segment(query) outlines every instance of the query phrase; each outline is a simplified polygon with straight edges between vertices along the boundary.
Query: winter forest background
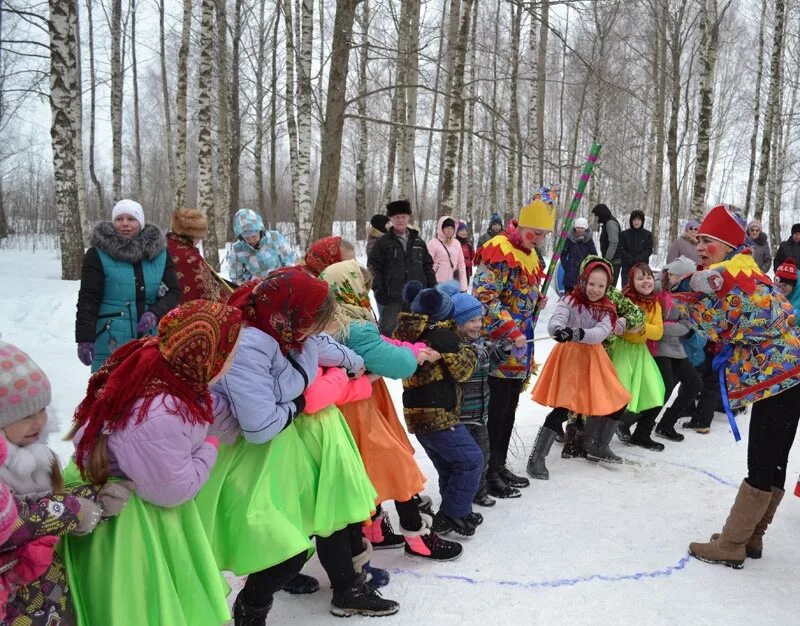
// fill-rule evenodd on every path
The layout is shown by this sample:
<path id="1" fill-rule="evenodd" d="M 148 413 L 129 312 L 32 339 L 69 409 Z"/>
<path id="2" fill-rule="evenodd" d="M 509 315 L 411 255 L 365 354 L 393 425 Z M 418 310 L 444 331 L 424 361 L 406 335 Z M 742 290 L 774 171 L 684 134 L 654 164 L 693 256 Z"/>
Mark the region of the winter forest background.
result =
<path id="1" fill-rule="evenodd" d="M 800 202 L 797 95 L 800 73 L 800 0 L 65 0 L 0 0 L 0 236 L 59 235 L 63 278 L 76 278 L 92 222 L 108 218 L 113 200 L 130 196 L 143 203 L 148 220 L 166 227 L 174 207 L 198 206 L 214 225 L 204 248 L 211 264 L 218 265 L 217 249 L 232 238 L 229 218 L 241 206 L 260 210 L 266 222 L 294 236 L 298 245 L 331 232 L 335 220 L 355 221 L 357 239 L 363 239 L 368 218 L 392 198 L 411 197 L 417 224 L 447 213 L 468 220 L 478 235 L 493 210 L 511 217 L 540 185 L 561 184 L 561 207 L 567 207 L 591 142 L 604 144 L 581 214 L 601 200 L 621 219 L 634 209 L 643 209 L 661 247 L 676 236 L 683 218 L 702 215 L 709 203 L 733 202 L 764 223 L 774 248 L 796 218 Z"/>

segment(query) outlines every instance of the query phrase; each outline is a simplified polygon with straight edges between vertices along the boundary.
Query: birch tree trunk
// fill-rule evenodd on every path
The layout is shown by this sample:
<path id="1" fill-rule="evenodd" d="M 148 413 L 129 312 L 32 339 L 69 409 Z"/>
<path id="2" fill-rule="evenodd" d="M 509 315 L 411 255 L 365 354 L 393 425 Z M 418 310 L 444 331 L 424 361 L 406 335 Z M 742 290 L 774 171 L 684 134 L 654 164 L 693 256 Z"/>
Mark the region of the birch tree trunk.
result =
<path id="1" fill-rule="evenodd" d="M 749 216 L 752 200 L 752 195 L 755 172 L 758 134 L 760 118 L 761 94 L 761 85 L 763 74 L 764 36 L 765 26 L 767 15 L 767 4 L 766 0 L 762 0 L 761 5 L 757 55 L 757 69 L 755 83 L 755 89 L 753 113 L 753 128 L 750 141 L 750 153 L 747 188 L 745 199 L 745 212 Z"/>
<path id="2" fill-rule="evenodd" d="M 466 54 L 469 38 L 470 11 L 473 0 L 465 0 L 461 3 L 462 15 L 458 35 L 452 43 L 455 47 L 455 61 L 452 84 L 452 88 L 449 95 L 450 104 L 449 121 L 446 134 L 445 163 L 442 176 L 441 191 L 441 200 L 439 210 L 439 215 L 450 215 L 453 211 L 454 173 L 459 140 L 461 117 L 463 112 L 464 74 Z"/>
<path id="3" fill-rule="evenodd" d="M 192 0 L 183 0 L 182 35 L 178 58 L 178 66 L 176 104 L 176 118 L 177 134 L 175 162 L 175 194 L 173 208 L 177 209 L 187 207 L 187 118 L 188 114 L 187 105 L 188 61 L 190 42 L 192 11 Z"/>
<path id="4" fill-rule="evenodd" d="M 369 59 L 369 29 L 370 13 L 369 0 L 363 0 L 361 11 L 358 18 L 362 41 L 359 59 L 359 80 L 357 110 L 359 121 L 358 148 L 355 181 L 356 225 L 356 240 L 361 241 L 366 240 L 367 234 L 366 228 L 367 218 L 366 187 L 368 151 L 369 147 L 367 119 L 367 103 L 366 99 L 367 89 L 367 74 Z"/>
<path id="5" fill-rule="evenodd" d="M 350 45 L 358 0 L 337 0 L 333 36 L 331 47 L 326 109 L 322 138 L 319 186 L 313 216 L 312 240 L 331 235 L 338 196 L 341 161 L 342 136 L 344 124 L 345 100 L 349 63 Z"/>
<path id="6" fill-rule="evenodd" d="M 266 60 L 266 48 L 269 28 L 265 21 L 265 10 L 266 0 L 260 0 L 259 5 L 258 28 L 258 48 L 255 72 L 256 93 L 255 100 L 255 115 L 254 158 L 254 172 L 256 191 L 256 201 L 258 213 L 263 216 L 266 212 L 263 165 L 265 128 L 264 121 L 264 98 L 265 94 L 264 83 L 264 67 Z M 230 235 L 229 240 L 234 239 Z"/>
<path id="7" fill-rule="evenodd" d="M 80 99 L 80 87 L 77 80 L 77 57 L 74 43 L 78 20 L 76 3 L 59 0 L 49 0 L 50 78 L 51 138 L 55 184 L 55 201 L 61 256 L 62 280 L 76 280 L 80 278 L 83 253 L 83 239 L 80 219 L 76 163 L 74 112 L 74 99 Z"/>
<path id="8" fill-rule="evenodd" d="M 442 134 L 440 141 L 439 168 L 439 182 L 437 194 L 437 206 L 441 205 L 443 193 L 442 185 L 446 164 L 447 143 L 449 137 L 450 117 L 452 109 L 451 96 L 453 89 L 453 85 L 456 62 L 456 56 L 458 48 L 459 26 L 461 19 L 461 0 L 450 0 L 450 7 L 448 21 L 448 26 L 446 56 L 443 116 L 441 127 L 446 130 Z"/>
<path id="9" fill-rule="evenodd" d="M 519 47 L 521 35 L 521 27 L 522 7 L 515 8 L 512 3 L 511 7 L 511 38 L 509 64 L 511 73 L 509 82 L 510 98 L 510 105 L 508 125 L 509 142 L 507 164 L 506 191 L 506 210 L 511 211 L 518 207 L 514 197 L 515 183 L 515 176 L 522 173 L 516 172 L 517 158 L 517 140 L 519 136 L 519 116 L 518 103 Z"/>
<path id="10" fill-rule="evenodd" d="M 229 230 L 232 236 L 231 216 L 229 212 L 231 190 L 231 174 L 230 170 L 232 149 L 230 137 L 230 119 L 229 108 L 230 100 L 228 50 L 227 41 L 227 0 L 216 0 L 216 22 L 217 82 L 218 117 L 217 122 L 217 173 L 216 200 L 213 205 L 214 218 L 217 240 L 225 242 Z"/>
<path id="11" fill-rule="evenodd" d="M 82 100 L 83 86 L 82 74 L 80 21 L 79 17 L 80 5 L 79 0 L 68 0 L 73 3 L 76 17 L 71 44 L 76 64 L 76 96 L 73 102 L 72 116 L 75 135 L 75 159 L 76 177 L 78 192 L 78 207 L 83 233 L 90 234 L 92 226 L 88 218 L 83 143 L 83 117 Z"/>
<path id="12" fill-rule="evenodd" d="M 442 11 L 442 18 L 440 24 L 435 70 L 433 100 L 432 98 L 430 128 L 433 129 L 435 125 L 439 93 L 442 54 L 444 47 L 444 31 L 447 18 L 446 2 Z M 421 207 L 427 206 L 427 194 L 430 166 L 431 155 L 434 138 L 433 130 L 429 130 L 428 135 L 425 163 L 423 177 L 423 184 L 420 196 Z"/>
<path id="13" fill-rule="evenodd" d="M 417 85 L 419 78 L 419 37 L 421 0 L 407 0 L 402 4 L 405 12 L 405 28 L 404 47 L 401 51 L 400 58 L 405 67 L 403 86 L 404 119 L 406 126 L 399 131 L 398 143 L 400 148 L 399 152 L 398 185 L 400 197 L 409 198 L 415 205 L 415 149 L 417 110 Z"/>
<path id="14" fill-rule="evenodd" d="M 311 181 L 310 159 L 311 155 L 312 99 L 311 67 L 313 47 L 313 17 L 314 5 L 313 0 L 302 0 L 301 28 L 302 36 L 298 57 L 298 117 L 297 121 L 298 131 L 298 176 L 296 192 L 297 196 L 297 219 L 299 227 L 299 245 L 302 251 L 308 247 L 312 226 Z"/>
<path id="15" fill-rule="evenodd" d="M 215 219 L 212 150 L 212 98 L 214 47 L 214 14 L 216 0 L 202 0 L 201 8 L 200 45 L 200 57 L 198 75 L 198 98 L 197 111 L 199 132 L 198 137 L 198 207 L 207 217 L 209 229 L 204 245 L 204 252 L 207 261 L 215 270 L 219 269 L 217 230 Z"/>
<path id="16" fill-rule="evenodd" d="M 538 167 L 537 172 L 539 184 L 544 184 L 544 153 L 545 149 L 544 140 L 544 107 L 546 91 L 546 66 L 549 29 L 549 18 L 550 0 L 542 0 L 540 11 L 540 31 L 538 45 L 537 63 L 536 126 L 537 160 Z"/>
<path id="17" fill-rule="evenodd" d="M 770 238 L 772 250 L 777 249 L 781 241 L 781 212 L 783 201 L 783 195 L 786 171 L 786 160 L 787 150 L 790 139 L 792 122 L 795 118 L 798 87 L 798 81 L 792 81 L 789 109 L 785 117 L 788 122 L 784 126 L 784 114 L 778 115 L 774 144 L 776 144 L 775 157 L 773 165 L 774 179 L 773 196 L 769 219 Z M 783 111 L 783 101 L 779 109 Z"/>
<path id="18" fill-rule="evenodd" d="M 773 130 L 775 117 L 779 114 L 778 107 L 779 97 L 782 87 L 782 66 L 784 31 L 785 9 L 785 0 L 775 0 L 775 9 L 774 28 L 770 69 L 770 82 L 761 148 L 759 172 L 756 188 L 755 209 L 756 219 L 762 222 L 765 203 L 765 190 L 770 168 L 770 161 Z"/>
<path id="19" fill-rule="evenodd" d="M 113 195 L 114 203 L 122 198 L 122 120 L 124 71 L 122 67 L 121 50 L 123 36 L 122 27 L 122 0 L 112 0 L 111 31 L 111 101 L 112 151 Z"/>
<path id="20" fill-rule="evenodd" d="M 141 202 L 143 189 L 142 158 L 141 140 L 139 96 L 136 45 L 136 20 L 137 0 L 130 0 L 129 11 L 129 15 L 131 23 L 131 54 L 134 115 L 134 141 L 135 195 Z"/>
<path id="21" fill-rule="evenodd" d="M 240 71 L 242 24 L 242 0 L 235 0 L 234 7 L 234 19 L 232 37 L 232 53 L 230 75 L 229 97 L 230 101 L 229 164 L 228 171 L 230 180 L 227 207 L 221 207 L 222 212 L 226 212 L 227 240 L 233 240 L 233 217 L 240 207 L 240 166 L 242 150 L 240 98 Z M 263 101 L 259 99 L 257 106 L 262 112 L 262 125 L 263 123 Z M 266 33 L 259 33 L 259 42 L 265 41 Z M 261 54 L 259 63 L 263 66 L 263 54 Z M 263 79 L 263 67 L 260 71 Z M 263 85 L 261 87 L 263 99 Z"/>
<path id="22" fill-rule="evenodd" d="M 490 123 L 491 143 L 489 163 L 490 173 L 490 185 L 489 194 L 490 198 L 489 202 L 491 211 L 495 211 L 498 209 L 497 172 L 498 145 L 497 124 L 497 112 L 498 78 L 497 55 L 493 53 L 492 58 L 492 81 Z M 499 36 L 501 4 L 498 0 L 496 7 L 494 23 L 493 44 L 493 49 L 497 50 L 499 46 Z"/>
<path id="23" fill-rule="evenodd" d="M 173 152 L 173 134 L 171 114 L 170 96 L 167 71 L 165 41 L 165 13 L 164 0 L 159 0 L 158 4 L 159 18 L 159 46 L 161 75 L 162 97 L 164 110 L 165 128 L 165 135 L 164 139 L 168 162 L 170 191 L 173 198 L 175 193 L 175 156 Z"/>
<path id="24" fill-rule="evenodd" d="M 295 226 L 295 244 L 300 246 L 299 198 L 298 191 L 300 175 L 299 167 L 298 136 L 297 121 L 294 104 L 295 96 L 295 65 L 294 60 L 295 56 L 294 31 L 291 0 L 283 2 L 284 11 L 286 55 L 285 78 L 285 88 L 286 92 L 285 103 L 287 118 L 287 128 L 289 141 L 291 183 L 291 203 Z M 275 70 L 275 60 L 273 56 L 273 73 Z M 273 128 L 275 123 L 275 117 L 273 116 Z"/>
<path id="25" fill-rule="evenodd" d="M 469 75 L 469 95 L 465 125 L 466 159 L 466 168 L 467 185 L 465 206 L 467 218 L 474 235 L 478 231 L 475 227 L 479 218 L 475 212 L 475 198 L 477 191 L 477 184 L 474 163 L 474 142 L 475 108 L 478 91 L 476 81 L 477 21 L 478 23 L 479 7 L 478 0 L 474 0 L 473 13 L 471 24 Z"/>
<path id="26" fill-rule="evenodd" d="M 278 37 L 278 31 L 280 19 L 281 1 L 277 0 L 275 11 L 275 18 L 273 26 L 271 70 L 270 87 L 271 91 L 270 102 L 270 165 L 269 169 L 270 187 L 270 215 L 274 216 L 277 209 L 277 169 L 276 165 L 277 145 L 277 95 L 278 73 L 277 65 Z M 289 71 L 287 62 L 287 81 L 294 80 Z M 294 119 L 293 116 L 287 116 L 287 124 Z M 265 224 L 269 224 L 270 220 L 265 215 Z M 289 194 L 291 201 L 293 207 L 293 194 Z M 292 171 L 292 182 L 294 182 L 293 169 Z"/>
<path id="27" fill-rule="evenodd" d="M 681 83 L 680 76 L 680 67 L 682 47 L 681 26 L 686 4 L 685 0 L 679 9 L 677 16 L 670 16 L 670 30 L 669 41 L 671 77 L 670 117 L 667 138 L 667 155 L 669 166 L 670 225 L 668 240 L 673 241 L 677 235 L 680 204 L 678 176 L 678 126 L 680 110 Z M 698 217 L 694 208 L 691 215 Z"/>
<path id="28" fill-rule="evenodd" d="M 89 62 L 90 84 L 90 114 L 89 159 L 89 174 L 97 196 L 97 207 L 99 212 L 103 211 L 105 202 L 104 201 L 102 186 L 97 176 L 95 164 L 96 122 L 96 100 L 97 82 L 95 65 L 94 42 L 94 25 L 93 14 L 94 0 L 86 0 L 87 17 L 89 40 Z"/>

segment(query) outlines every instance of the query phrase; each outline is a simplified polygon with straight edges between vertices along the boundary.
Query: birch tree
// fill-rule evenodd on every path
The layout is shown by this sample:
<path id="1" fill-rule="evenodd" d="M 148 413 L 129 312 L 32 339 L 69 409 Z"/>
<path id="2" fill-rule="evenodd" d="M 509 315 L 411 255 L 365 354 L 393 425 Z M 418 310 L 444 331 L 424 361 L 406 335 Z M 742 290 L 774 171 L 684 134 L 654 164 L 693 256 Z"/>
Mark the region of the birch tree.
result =
<path id="1" fill-rule="evenodd" d="M 367 216 L 366 193 L 366 178 L 369 144 L 367 120 L 367 73 L 369 61 L 369 33 L 370 11 L 369 0 L 363 0 L 358 18 L 361 35 L 361 43 L 359 55 L 359 71 L 357 112 L 359 119 L 357 158 L 355 180 L 356 228 L 356 239 L 361 241 L 367 238 L 366 228 Z"/>
<path id="2" fill-rule="evenodd" d="M 301 38 L 298 56 L 297 76 L 298 88 L 298 112 L 297 123 L 298 133 L 297 164 L 298 174 L 296 192 L 297 196 L 298 246 L 304 250 L 308 246 L 312 223 L 311 182 L 311 171 L 310 162 L 311 156 L 312 100 L 313 93 L 311 75 L 311 67 L 313 47 L 313 15 L 314 5 L 313 0 L 302 0 L 301 11 Z"/>
<path id="3" fill-rule="evenodd" d="M 164 4 L 165 0 L 158 0 L 159 26 L 159 51 L 161 76 L 162 99 L 164 111 L 165 133 L 164 140 L 168 163 L 170 187 L 171 196 L 174 197 L 175 191 L 175 156 L 173 152 L 173 135 L 171 109 L 170 103 L 171 99 L 168 80 L 166 54 L 165 33 L 165 9 Z"/>
<path id="4" fill-rule="evenodd" d="M 177 128 L 175 166 L 175 192 L 173 210 L 185 207 L 187 203 L 187 127 L 188 107 L 187 100 L 188 66 L 192 13 L 192 0 L 183 0 L 182 35 L 178 58 L 177 86 L 176 99 L 176 124 Z"/>
<path id="5" fill-rule="evenodd" d="M 404 106 L 403 117 L 404 126 L 400 130 L 398 134 L 398 188 L 400 197 L 411 199 L 415 199 L 415 160 L 417 109 L 417 85 L 419 78 L 419 37 L 421 4 L 420 0 L 405 0 L 403 4 L 405 33 L 403 46 L 399 51 L 399 56 L 405 68 L 403 84 L 398 85 L 398 90 L 402 90 L 404 97 L 402 101 Z"/>
<path id="6" fill-rule="evenodd" d="M 745 198 L 745 211 L 749 216 L 752 200 L 752 195 L 755 172 L 759 125 L 760 121 L 761 93 L 761 85 L 763 73 L 764 39 L 764 35 L 767 12 L 767 4 L 766 0 L 762 0 L 760 14 L 757 53 L 757 70 L 755 80 L 755 88 L 753 108 L 753 126 L 750 141 L 750 151 L 747 188 Z"/>
<path id="7" fill-rule="evenodd" d="M 137 198 L 141 198 L 143 187 L 142 160 L 142 149 L 140 121 L 140 113 L 139 90 L 137 63 L 136 22 L 137 0 L 130 0 L 129 11 L 129 17 L 131 25 L 131 61 L 134 115 L 134 171 L 135 189 L 134 194 Z"/>
<path id="8" fill-rule="evenodd" d="M 111 27 L 111 56 L 110 60 L 111 74 L 111 107 L 112 147 L 113 197 L 114 203 L 122 198 L 122 125 L 124 72 L 122 65 L 122 55 L 121 48 L 123 39 L 122 22 L 122 0 L 112 0 Z"/>
<path id="9" fill-rule="evenodd" d="M 231 152 L 229 104 L 231 99 L 229 84 L 229 72 L 227 34 L 227 21 L 226 0 L 216 0 L 216 39 L 217 61 L 217 174 L 216 199 L 213 205 L 214 215 L 213 221 L 216 225 L 216 233 L 218 241 L 225 241 L 229 229 L 232 235 L 232 230 L 228 225 L 231 220 L 229 209 L 230 190 L 231 186 L 230 157 Z"/>
<path id="10" fill-rule="evenodd" d="M 197 106 L 198 126 L 198 208 L 206 215 L 208 222 L 208 235 L 204 243 L 204 251 L 207 262 L 215 269 L 219 269 L 217 230 L 215 220 L 212 150 L 212 99 L 214 44 L 214 24 L 215 0 L 202 0 L 201 9 L 200 42 L 200 59 L 198 73 L 198 102 Z"/>

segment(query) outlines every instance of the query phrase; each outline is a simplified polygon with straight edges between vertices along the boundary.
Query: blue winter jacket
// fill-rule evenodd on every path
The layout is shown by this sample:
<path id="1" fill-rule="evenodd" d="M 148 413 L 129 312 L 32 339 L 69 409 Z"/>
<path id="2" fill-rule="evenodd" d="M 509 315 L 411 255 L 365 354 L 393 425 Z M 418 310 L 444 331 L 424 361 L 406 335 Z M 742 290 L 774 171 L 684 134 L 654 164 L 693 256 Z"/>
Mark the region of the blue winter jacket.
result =
<path id="1" fill-rule="evenodd" d="M 238 285 L 255 278 L 264 278 L 272 271 L 281 267 L 295 265 L 297 261 L 297 255 L 288 240 L 278 231 L 265 231 L 263 221 L 260 215 L 249 209 L 240 209 L 234 216 L 233 224 L 234 232 L 237 238 L 230 251 L 227 261 L 231 280 Z M 260 241 L 253 247 L 242 238 L 244 232 L 260 232 Z"/>
<path id="2" fill-rule="evenodd" d="M 596 248 L 590 232 L 587 232 L 579 238 L 572 229 L 564 243 L 564 247 L 561 254 L 561 263 L 564 269 L 563 287 L 565 291 L 571 291 L 577 284 L 580 273 L 580 266 L 583 260 L 589 255 L 597 255 Z"/>

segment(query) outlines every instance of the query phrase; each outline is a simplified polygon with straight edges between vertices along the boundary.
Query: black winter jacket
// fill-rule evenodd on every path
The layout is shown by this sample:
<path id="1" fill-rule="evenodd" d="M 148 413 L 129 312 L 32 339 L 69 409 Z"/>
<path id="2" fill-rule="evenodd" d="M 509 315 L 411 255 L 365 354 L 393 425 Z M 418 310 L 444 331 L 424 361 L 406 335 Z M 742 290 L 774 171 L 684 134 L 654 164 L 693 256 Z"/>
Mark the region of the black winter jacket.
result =
<path id="1" fill-rule="evenodd" d="M 786 240 L 781 243 L 776 252 L 773 262 L 773 269 L 777 271 L 777 269 L 787 258 L 792 257 L 797 264 L 800 264 L 800 243 L 795 243 L 791 236 Z"/>
<path id="2" fill-rule="evenodd" d="M 653 240 L 651 232 L 644 228 L 644 214 L 640 211 L 632 211 L 630 219 L 630 228 L 622 232 L 621 237 L 621 250 L 622 266 L 629 268 L 638 263 L 649 263 L 649 259 L 653 252 Z M 634 228 L 632 223 L 635 216 L 642 220 L 642 226 L 638 228 Z"/>
<path id="3" fill-rule="evenodd" d="M 373 290 L 378 303 L 383 305 L 403 301 L 402 294 L 403 288 L 408 281 L 417 280 L 426 287 L 431 288 L 436 286 L 436 279 L 433 267 L 433 261 L 425 243 L 419 236 L 418 230 L 408 229 L 408 241 L 406 250 L 391 227 L 388 233 L 376 241 L 368 257 L 368 266 L 374 275 Z"/>

